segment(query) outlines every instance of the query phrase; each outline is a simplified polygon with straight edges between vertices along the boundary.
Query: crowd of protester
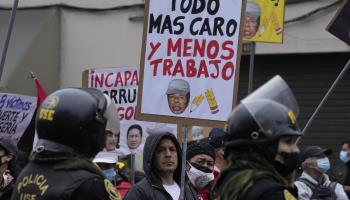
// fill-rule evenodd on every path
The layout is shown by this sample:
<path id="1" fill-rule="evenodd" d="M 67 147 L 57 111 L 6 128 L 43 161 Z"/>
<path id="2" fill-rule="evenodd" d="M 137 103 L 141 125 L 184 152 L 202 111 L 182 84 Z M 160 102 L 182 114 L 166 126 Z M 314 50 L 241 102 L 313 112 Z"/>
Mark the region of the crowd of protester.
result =
<path id="1" fill-rule="evenodd" d="M 342 183 L 332 180 L 328 174 L 332 166 L 329 157 L 334 151 L 316 145 L 299 147 L 296 142 L 303 135 L 291 110 L 274 101 L 257 99 L 236 106 L 229 118 L 225 129 L 217 128 L 210 129 L 209 137 L 189 142 L 186 155 L 184 190 L 181 195 L 182 148 L 174 134 L 166 132 L 149 135 L 144 145 L 142 169 L 133 167 L 135 156 L 119 154 L 118 147 L 119 143 L 118 138 L 119 124 L 115 130 L 106 129 L 109 123 L 120 123 L 108 115 L 111 103 L 106 96 L 96 90 L 84 89 L 63 89 L 52 94 L 45 101 L 41 109 L 53 109 L 50 103 L 56 98 L 60 98 L 60 105 L 55 105 L 56 119 L 49 119 L 38 115 L 36 121 L 39 140 L 31 154 L 27 155 L 17 149 L 16 145 L 6 138 L 0 138 L 0 199 L 123 199 L 127 200 L 146 199 L 161 199 L 178 200 L 182 197 L 187 200 L 200 200 L 219 199 L 223 200 L 240 199 L 244 200 L 267 199 L 285 200 L 296 199 L 304 200 L 321 199 L 331 199 L 346 200 L 350 194 L 350 142 L 345 141 L 339 145 L 339 164 L 346 166 L 347 171 L 344 175 Z M 86 100 L 79 102 L 80 107 L 70 104 L 71 100 L 78 97 Z M 262 108 L 252 116 L 250 106 Z M 68 111 L 75 114 L 72 116 L 65 116 Z M 270 115 L 258 115 L 267 111 Z M 82 107 L 86 108 L 83 113 L 79 113 Z M 80 129 L 73 128 L 79 123 Z M 91 114 L 97 115 L 91 120 Z"/>

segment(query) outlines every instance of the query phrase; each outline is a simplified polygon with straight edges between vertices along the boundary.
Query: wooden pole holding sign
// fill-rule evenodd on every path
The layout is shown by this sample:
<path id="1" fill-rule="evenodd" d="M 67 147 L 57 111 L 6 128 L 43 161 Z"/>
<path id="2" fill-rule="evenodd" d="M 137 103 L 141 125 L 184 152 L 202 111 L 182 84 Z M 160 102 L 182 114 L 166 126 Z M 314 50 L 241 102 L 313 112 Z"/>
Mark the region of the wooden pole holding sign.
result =
<path id="1" fill-rule="evenodd" d="M 183 128 L 184 138 L 183 136 L 182 151 L 182 160 L 181 164 L 182 168 L 181 175 L 181 186 L 180 195 L 180 199 L 183 200 L 185 199 L 184 189 L 185 181 L 185 172 L 186 160 L 187 148 L 188 138 L 189 128 L 186 124 Z"/>
<path id="2" fill-rule="evenodd" d="M 197 0 L 173 0 L 169 1 L 145 0 L 145 16 L 142 52 L 140 64 L 140 82 L 138 92 L 138 104 L 136 119 L 139 120 L 181 124 L 186 124 L 183 139 L 183 155 L 185 160 L 188 132 L 188 126 L 197 125 L 211 127 L 223 127 L 237 100 L 237 94 L 241 48 L 242 25 L 241 21 L 246 0 L 211 0 L 207 1 Z M 184 180 L 181 184 L 181 200 L 184 196 Z M 185 175 L 185 163 L 182 167 L 182 179 Z"/>
<path id="3" fill-rule="evenodd" d="M 6 58 L 8 48 L 12 32 L 12 30 L 15 18 L 18 5 L 19 0 L 14 0 L 13 7 L 12 6 L 11 16 L 9 22 L 8 28 L 3 48 L 0 65 L 0 79 L 1 81 L 3 71 Z"/>
<path id="4" fill-rule="evenodd" d="M 254 61 L 255 55 L 255 42 L 251 42 L 250 45 L 250 56 L 249 71 L 248 88 L 248 96 L 253 90 L 253 85 L 254 73 L 254 69 L 255 61 L 254 63 L 255 59 Z"/>

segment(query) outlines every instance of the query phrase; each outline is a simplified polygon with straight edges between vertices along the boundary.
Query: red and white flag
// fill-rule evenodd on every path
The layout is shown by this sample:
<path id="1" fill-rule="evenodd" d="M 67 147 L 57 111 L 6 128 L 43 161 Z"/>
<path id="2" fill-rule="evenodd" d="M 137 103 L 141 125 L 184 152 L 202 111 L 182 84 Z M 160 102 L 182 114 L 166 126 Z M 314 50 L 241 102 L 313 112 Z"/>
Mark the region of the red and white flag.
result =
<path id="1" fill-rule="evenodd" d="M 30 78 L 34 79 L 37 91 L 37 109 L 38 109 L 42 102 L 43 102 L 47 95 L 46 92 L 41 84 L 39 80 L 34 74 L 35 73 L 31 72 L 30 77 Z M 35 129 L 35 133 L 33 143 L 33 148 L 35 147 L 38 140 L 38 137 Z"/>

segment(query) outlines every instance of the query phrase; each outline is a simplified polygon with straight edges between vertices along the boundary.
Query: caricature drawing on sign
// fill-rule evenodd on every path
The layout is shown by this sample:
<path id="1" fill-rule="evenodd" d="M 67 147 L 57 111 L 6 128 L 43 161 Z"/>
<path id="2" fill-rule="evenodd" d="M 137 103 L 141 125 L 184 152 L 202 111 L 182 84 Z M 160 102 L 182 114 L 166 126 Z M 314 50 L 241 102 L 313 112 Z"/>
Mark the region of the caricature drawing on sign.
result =
<path id="1" fill-rule="evenodd" d="M 216 100 L 215 95 L 212 89 L 210 88 L 205 91 L 205 95 L 207 99 L 207 101 L 208 103 L 212 114 L 215 114 L 219 112 L 219 110 L 218 105 Z"/>
<path id="2" fill-rule="evenodd" d="M 168 105 L 171 112 L 175 114 L 181 114 L 185 111 L 188 106 L 190 98 L 190 86 L 188 82 L 184 80 L 180 79 L 175 79 L 171 81 L 170 82 L 166 93 L 168 101 Z"/>
<path id="3" fill-rule="evenodd" d="M 190 111 L 191 112 L 195 111 L 201 104 L 203 101 L 203 100 L 205 97 L 201 94 L 202 95 L 195 96 L 195 98 L 193 99 L 191 104 Z"/>
<path id="4" fill-rule="evenodd" d="M 254 37 L 257 31 L 259 26 L 261 13 L 261 9 L 259 5 L 257 3 L 253 2 L 247 2 L 246 10 L 246 14 L 244 26 L 244 33 L 243 37 L 246 39 L 250 39 Z"/>

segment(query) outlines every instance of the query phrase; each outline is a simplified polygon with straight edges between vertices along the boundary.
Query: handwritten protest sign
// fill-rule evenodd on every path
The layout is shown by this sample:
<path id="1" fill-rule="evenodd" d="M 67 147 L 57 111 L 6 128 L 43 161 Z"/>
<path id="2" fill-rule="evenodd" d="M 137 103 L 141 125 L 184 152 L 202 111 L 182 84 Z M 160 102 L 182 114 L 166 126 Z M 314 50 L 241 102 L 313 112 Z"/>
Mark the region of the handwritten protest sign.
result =
<path id="1" fill-rule="evenodd" d="M 104 68 L 90 69 L 88 73 L 88 87 L 99 89 L 109 96 L 110 96 L 117 106 L 116 115 L 119 114 L 120 124 L 120 153 L 124 154 L 128 154 L 131 152 L 139 152 L 143 151 L 144 143 L 148 135 L 163 132 L 170 132 L 175 134 L 178 126 L 171 124 L 164 124 L 160 123 L 139 121 L 135 120 L 136 109 L 137 105 L 137 96 L 139 80 L 139 67 L 116 67 L 114 68 Z"/>
<path id="2" fill-rule="evenodd" d="M 35 111 L 37 102 L 37 98 L 35 97 L 21 95 L 8 93 L 0 93 L 0 136 L 8 138 L 17 143 L 20 139 L 24 132 L 28 126 L 32 118 Z"/>
<path id="3" fill-rule="evenodd" d="M 189 124 L 185 119 L 189 119 L 196 124 L 202 124 L 215 126 L 226 120 L 236 100 L 236 96 L 238 80 L 240 49 L 240 38 L 241 16 L 245 1 L 239 0 L 171 0 L 167 1 L 150 0 L 146 2 L 146 11 L 144 27 L 143 50 L 141 61 L 141 73 L 138 103 L 139 107 L 137 118 L 148 119 L 166 122 Z"/>

